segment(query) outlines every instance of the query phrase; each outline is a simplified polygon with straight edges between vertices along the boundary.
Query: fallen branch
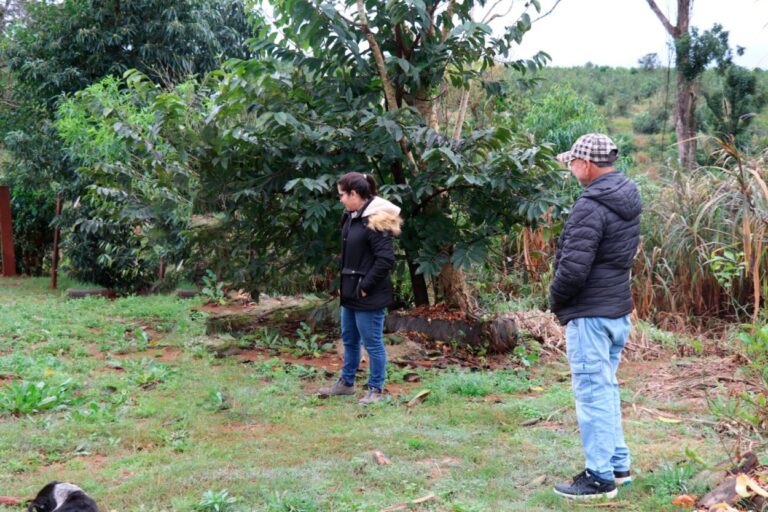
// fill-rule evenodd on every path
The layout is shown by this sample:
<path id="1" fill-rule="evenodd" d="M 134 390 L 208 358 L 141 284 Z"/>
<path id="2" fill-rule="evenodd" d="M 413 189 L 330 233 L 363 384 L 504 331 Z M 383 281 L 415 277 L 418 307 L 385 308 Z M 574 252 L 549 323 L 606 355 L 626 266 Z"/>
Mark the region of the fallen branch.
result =
<path id="1" fill-rule="evenodd" d="M 24 498 L 5 496 L 0 496 L 0 505 L 15 506 L 27 501 L 30 501 L 30 498 Z"/>
<path id="2" fill-rule="evenodd" d="M 398 504 L 383 509 L 379 512 L 395 512 L 404 510 L 408 510 L 412 505 L 419 505 L 431 501 L 437 500 L 437 495 L 432 494 L 416 499 L 412 501 Z"/>

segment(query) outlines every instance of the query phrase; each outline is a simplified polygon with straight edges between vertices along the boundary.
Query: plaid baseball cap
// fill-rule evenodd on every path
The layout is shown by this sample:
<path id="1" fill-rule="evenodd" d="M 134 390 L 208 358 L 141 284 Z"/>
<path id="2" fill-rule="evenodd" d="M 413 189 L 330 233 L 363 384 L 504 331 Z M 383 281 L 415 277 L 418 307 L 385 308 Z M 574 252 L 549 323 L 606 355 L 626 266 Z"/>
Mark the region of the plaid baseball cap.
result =
<path id="1" fill-rule="evenodd" d="M 615 143 L 606 135 L 598 133 L 589 133 L 578 138 L 569 151 L 562 153 L 557 156 L 557 160 L 567 165 L 574 159 L 588 160 L 596 164 L 611 164 L 616 161 L 618 154 L 618 149 Z"/>

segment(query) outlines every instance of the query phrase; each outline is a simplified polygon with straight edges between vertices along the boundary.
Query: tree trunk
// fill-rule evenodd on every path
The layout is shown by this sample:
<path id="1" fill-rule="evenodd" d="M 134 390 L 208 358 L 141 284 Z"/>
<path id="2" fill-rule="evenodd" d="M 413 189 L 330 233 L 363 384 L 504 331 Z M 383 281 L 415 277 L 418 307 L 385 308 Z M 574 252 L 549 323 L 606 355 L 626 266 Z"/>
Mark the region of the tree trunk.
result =
<path id="1" fill-rule="evenodd" d="M 695 166 L 696 140 L 696 126 L 695 111 L 697 90 L 695 82 L 687 80 L 683 75 L 681 69 L 681 63 L 688 57 L 684 55 L 677 55 L 677 79 L 676 132 L 678 147 L 679 164 L 685 169 L 691 169 Z M 689 32 L 690 19 L 693 0 L 677 0 L 677 24 L 673 26 L 663 13 L 654 0 L 646 0 L 650 7 L 672 38 L 676 41 Z"/>
<path id="2" fill-rule="evenodd" d="M 406 250 L 406 258 L 409 270 L 414 297 L 415 306 L 429 306 L 429 300 L 427 284 L 423 274 L 417 274 L 418 267 L 410 256 Z"/>
<path id="3" fill-rule="evenodd" d="M 439 126 L 437 120 L 437 102 L 432 98 L 430 98 L 430 92 L 422 89 L 419 89 L 414 97 L 412 106 L 417 109 L 424 118 L 427 126 L 439 133 Z"/>
<path id="4" fill-rule="evenodd" d="M 696 165 L 697 132 L 695 115 L 697 95 L 697 87 L 696 83 L 687 80 L 678 72 L 677 83 L 676 127 L 676 134 L 678 146 L 679 163 L 682 168 L 690 170 Z"/>
<path id="5" fill-rule="evenodd" d="M 446 263 L 441 269 L 438 279 L 439 290 L 444 300 L 449 306 L 456 307 L 462 311 L 468 318 L 474 318 L 475 304 L 467 285 L 464 272 L 460 268 L 456 268 L 450 263 Z"/>
<path id="6" fill-rule="evenodd" d="M 462 90 L 462 92 L 459 109 L 456 120 L 456 124 L 454 127 L 453 135 L 453 139 L 458 141 L 461 137 L 461 132 L 465 117 L 469 101 L 470 92 L 470 88 L 468 87 Z"/>

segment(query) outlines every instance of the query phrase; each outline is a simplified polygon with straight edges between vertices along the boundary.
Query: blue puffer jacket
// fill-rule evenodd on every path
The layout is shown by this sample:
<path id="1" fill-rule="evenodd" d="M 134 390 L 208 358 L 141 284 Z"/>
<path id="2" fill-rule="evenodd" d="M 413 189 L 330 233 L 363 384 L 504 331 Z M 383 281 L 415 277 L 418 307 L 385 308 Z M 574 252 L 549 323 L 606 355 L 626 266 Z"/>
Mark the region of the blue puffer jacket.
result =
<path id="1" fill-rule="evenodd" d="M 550 289 L 550 307 L 562 325 L 574 318 L 587 317 L 617 318 L 631 313 L 633 306 L 630 285 L 630 273 L 639 242 L 639 223 L 642 206 L 638 190 L 635 183 L 619 172 L 611 172 L 600 177 L 589 184 L 575 203 L 559 239 L 555 267 L 555 274 Z"/>

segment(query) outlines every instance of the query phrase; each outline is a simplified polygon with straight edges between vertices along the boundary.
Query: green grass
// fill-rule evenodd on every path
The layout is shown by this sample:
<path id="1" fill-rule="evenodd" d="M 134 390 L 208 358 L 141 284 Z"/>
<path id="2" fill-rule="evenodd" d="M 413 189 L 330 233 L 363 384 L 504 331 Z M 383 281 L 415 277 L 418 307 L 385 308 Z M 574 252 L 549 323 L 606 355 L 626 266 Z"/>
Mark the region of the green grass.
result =
<path id="1" fill-rule="evenodd" d="M 166 296 L 71 300 L 46 288 L 47 280 L 0 280 L 0 394 L 23 381 L 54 387 L 68 381 L 66 394 L 55 408 L 24 412 L 0 408 L 0 488 L 5 495 L 30 496 L 50 480 L 73 481 L 95 497 L 104 510 L 155 511 L 227 510 L 232 511 L 374 511 L 434 493 L 438 500 L 420 505 L 415 511 L 564 511 L 580 509 L 551 493 L 551 484 L 579 472 L 583 460 L 568 382 L 562 379 L 563 363 L 536 368 L 532 376 L 511 370 L 484 372 L 419 370 L 420 382 L 409 386 L 406 394 L 365 409 L 348 399 L 319 400 L 313 391 L 327 381 L 322 372 L 308 366 L 286 364 L 276 358 L 245 364 L 235 358 L 216 359 L 205 350 L 204 315 L 189 308 L 197 303 Z M 686 447 L 722 459 L 721 448 L 714 434 L 694 424 L 670 425 L 629 413 L 625 422 L 629 442 L 635 451 L 636 484 L 619 492 L 617 510 L 673 511 L 672 497 L 689 487 L 694 468 L 682 465 Z M 404 403 L 420 389 L 432 390 L 428 400 L 409 409 Z M 380 467 L 371 458 L 374 450 L 382 451 L 393 463 Z M 403 371 L 390 367 L 390 376 L 402 382 Z"/>

